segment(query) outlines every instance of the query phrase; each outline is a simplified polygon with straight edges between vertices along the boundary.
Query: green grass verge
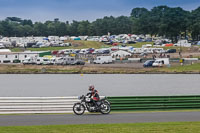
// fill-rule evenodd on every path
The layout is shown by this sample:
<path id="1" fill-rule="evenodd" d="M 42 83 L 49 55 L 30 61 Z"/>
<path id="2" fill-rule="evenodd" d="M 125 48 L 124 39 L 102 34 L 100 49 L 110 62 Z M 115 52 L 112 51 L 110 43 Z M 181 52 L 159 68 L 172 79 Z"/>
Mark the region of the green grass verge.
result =
<path id="1" fill-rule="evenodd" d="M 12 48 L 11 51 L 14 52 L 21 52 L 25 50 L 38 51 L 52 51 L 56 50 L 69 49 L 76 49 L 91 48 L 99 49 L 100 48 L 105 48 L 113 46 L 111 45 L 107 45 L 101 42 L 91 41 L 78 41 L 70 40 L 68 41 L 64 41 L 67 42 L 72 43 L 72 46 L 68 47 L 51 47 L 35 48 L 26 48 L 28 49 L 20 48 Z M 128 46 L 132 46 L 138 48 L 142 47 L 142 45 L 147 44 L 154 44 L 151 42 L 138 42 L 135 44 L 128 44 Z"/>
<path id="2" fill-rule="evenodd" d="M 187 65 L 179 66 L 175 66 L 168 68 L 161 68 L 160 70 L 164 71 L 167 72 L 165 71 L 176 72 L 191 72 L 189 71 L 194 72 L 200 72 L 200 63 L 195 63 L 197 64 Z"/>
<path id="3" fill-rule="evenodd" d="M 92 124 L 72 125 L 63 125 L 43 126 L 16 126 L 4 127 L 0 127 L 0 132 L 3 133 L 95 133 L 144 133 L 199 133 L 200 131 L 200 122 L 165 122 L 163 123 L 141 123 L 121 124 Z"/>
<path id="4" fill-rule="evenodd" d="M 69 49 L 76 49 L 91 48 L 98 48 L 96 49 L 101 48 L 108 47 L 110 46 L 103 44 L 105 43 L 93 41 L 80 41 L 68 40 L 70 41 L 65 41 L 67 44 L 67 42 L 72 43 L 72 46 L 68 47 L 50 47 L 34 48 L 29 48 L 25 49 L 21 48 L 12 48 L 11 51 L 14 52 L 21 52 L 25 50 L 38 51 L 52 51 L 56 50 Z"/>
<path id="5" fill-rule="evenodd" d="M 68 47 L 51 47 L 35 48 L 26 48 L 28 49 L 20 48 L 12 48 L 11 51 L 14 52 L 21 52 L 25 50 L 38 51 L 50 51 L 66 49 L 78 49 L 89 48 L 93 48 L 97 49 L 102 48 L 112 47 L 112 45 L 107 45 L 102 42 L 90 41 L 78 41 L 72 40 L 68 40 L 64 42 L 68 43 L 66 42 L 72 43 L 72 46 Z M 149 44 L 153 44 L 153 42 L 138 42 L 134 44 L 127 44 L 127 46 L 132 46 L 136 48 L 140 48 L 143 46 L 141 45 Z M 180 47 L 176 47 L 172 46 L 174 47 L 160 47 L 166 50 L 169 49 L 177 49 L 175 50 L 180 51 Z M 190 48 L 183 47 L 181 47 L 182 51 L 183 52 L 189 51 L 187 50 Z"/>

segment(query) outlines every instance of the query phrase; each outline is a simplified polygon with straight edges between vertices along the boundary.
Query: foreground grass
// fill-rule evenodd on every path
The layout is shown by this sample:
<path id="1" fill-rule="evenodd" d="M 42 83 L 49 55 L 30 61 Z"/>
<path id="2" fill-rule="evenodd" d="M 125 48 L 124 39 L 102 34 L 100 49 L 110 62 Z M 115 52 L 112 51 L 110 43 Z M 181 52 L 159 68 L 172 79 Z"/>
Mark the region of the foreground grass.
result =
<path id="1" fill-rule="evenodd" d="M 196 73 L 200 73 L 200 63 L 196 63 L 198 64 L 180 66 L 176 66 L 159 68 L 138 68 L 124 67 L 100 66 L 96 65 L 78 66 L 58 66 L 54 65 L 50 66 L 36 65 L 26 65 L 18 64 L 12 65 L 4 64 L 0 65 L 0 73 L 36 73 L 34 74 L 41 73 L 59 73 L 72 73 L 79 74 L 83 73 L 94 74 L 134 74 L 141 73 L 139 74 L 152 73 Z"/>
<path id="2" fill-rule="evenodd" d="M 200 72 L 200 63 L 195 63 L 197 64 L 188 65 L 180 66 L 176 66 L 168 68 L 162 68 L 161 70 L 165 71 L 166 72 Z"/>
<path id="3" fill-rule="evenodd" d="M 166 123 L 145 123 L 125 124 L 98 124 L 70 125 L 64 125 L 44 126 L 16 126 L 4 127 L 0 127 L 0 132 L 3 133 L 94 133 L 92 132 L 99 133 L 103 133 L 101 132 L 108 133 L 157 133 L 199 133 L 200 131 L 200 122 L 170 122 Z"/>

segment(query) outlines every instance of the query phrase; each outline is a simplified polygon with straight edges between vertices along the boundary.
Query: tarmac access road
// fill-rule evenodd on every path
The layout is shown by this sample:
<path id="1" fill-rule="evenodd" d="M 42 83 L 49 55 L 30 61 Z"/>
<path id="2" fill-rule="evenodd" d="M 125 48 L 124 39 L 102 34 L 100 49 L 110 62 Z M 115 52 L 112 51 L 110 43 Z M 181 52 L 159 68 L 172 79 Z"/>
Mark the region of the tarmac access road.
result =
<path id="1" fill-rule="evenodd" d="M 85 114 L 81 116 L 79 116 L 72 114 L 51 114 L 45 115 L 41 114 L 35 115 L 0 115 L 0 126 L 18 126 L 39 125 L 57 125 L 78 124 L 88 124 L 109 123 L 136 123 L 157 122 L 171 122 L 192 121 L 200 121 L 200 112 L 150 112 L 144 113 L 112 113 L 108 115 L 94 114 Z"/>

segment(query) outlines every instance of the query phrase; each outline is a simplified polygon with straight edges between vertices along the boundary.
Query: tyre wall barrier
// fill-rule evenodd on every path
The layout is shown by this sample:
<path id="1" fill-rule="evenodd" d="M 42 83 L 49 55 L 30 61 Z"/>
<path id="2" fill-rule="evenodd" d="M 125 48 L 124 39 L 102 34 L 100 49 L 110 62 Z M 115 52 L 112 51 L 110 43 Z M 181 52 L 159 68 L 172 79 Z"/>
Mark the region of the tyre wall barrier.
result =
<path id="1" fill-rule="evenodd" d="M 200 109 L 200 96 L 196 95 L 197 96 L 192 95 L 194 96 L 131 96 L 123 97 L 125 96 L 117 97 L 107 97 L 108 100 L 111 104 L 111 110 L 114 111 L 125 111 L 144 110 L 164 110 L 183 109 Z"/>
<path id="2" fill-rule="evenodd" d="M 0 97 L 0 114 L 14 114 L 33 113 L 71 113 L 73 112 L 72 109 L 74 103 L 79 102 L 78 97 Z"/>

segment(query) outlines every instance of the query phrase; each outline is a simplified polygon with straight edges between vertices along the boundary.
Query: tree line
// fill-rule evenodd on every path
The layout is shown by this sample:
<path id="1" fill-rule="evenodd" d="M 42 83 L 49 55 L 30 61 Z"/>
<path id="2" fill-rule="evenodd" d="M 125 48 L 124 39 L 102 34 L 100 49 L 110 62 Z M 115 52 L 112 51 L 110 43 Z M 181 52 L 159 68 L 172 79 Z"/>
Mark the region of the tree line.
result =
<path id="1" fill-rule="evenodd" d="M 143 8 L 134 8 L 129 16 L 121 16 L 117 17 L 109 16 L 100 19 L 96 19 L 96 20 L 92 22 L 87 21 L 77 21 L 73 20 L 70 24 L 68 21 L 64 22 L 59 21 L 57 17 L 54 21 L 38 22 L 33 23 L 32 20 L 23 19 L 16 17 L 8 17 L 4 20 L 0 21 L 0 35 L 11 37 L 12 36 L 20 37 L 25 36 L 47 36 L 51 35 L 62 36 L 66 35 L 75 36 L 85 35 L 94 36 L 98 36 L 105 35 L 109 32 L 112 34 L 149 34 L 153 36 L 163 36 L 169 38 L 173 40 L 177 40 L 179 36 L 186 38 L 189 36 L 191 36 L 193 40 L 200 40 L 200 7 L 196 9 L 191 11 L 187 11 L 179 7 L 174 7 L 174 8 L 166 6 L 156 6 L 150 10 Z"/>

